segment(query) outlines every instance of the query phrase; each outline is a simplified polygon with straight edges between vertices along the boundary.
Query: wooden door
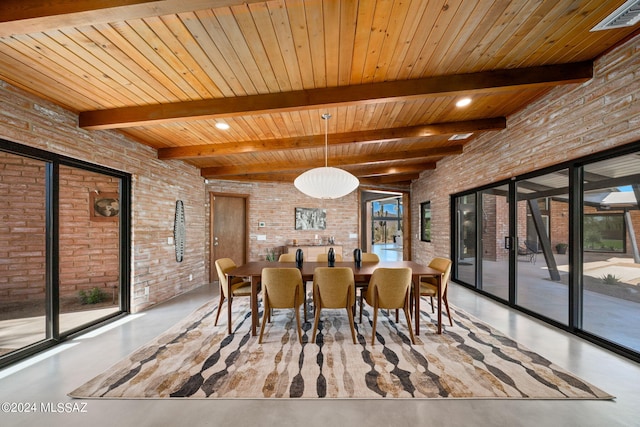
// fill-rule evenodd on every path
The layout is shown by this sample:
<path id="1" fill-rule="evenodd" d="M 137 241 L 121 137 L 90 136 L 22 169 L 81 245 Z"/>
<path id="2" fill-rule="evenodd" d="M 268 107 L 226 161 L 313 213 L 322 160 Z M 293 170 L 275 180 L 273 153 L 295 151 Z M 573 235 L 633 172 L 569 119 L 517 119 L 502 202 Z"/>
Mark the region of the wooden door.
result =
<path id="1" fill-rule="evenodd" d="M 210 197 L 211 215 L 211 228 L 210 232 L 211 240 L 211 252 L 210 273 L 211 281 L 217 280 L 217 275 L 214 264 L 216 259 L 225 258 L 231 258 L 237 265 L 241 265 L 246 262 L 247 246 L 247 208 L 248 200 L 246 195 L 228 195 L 211 193 Z"/>

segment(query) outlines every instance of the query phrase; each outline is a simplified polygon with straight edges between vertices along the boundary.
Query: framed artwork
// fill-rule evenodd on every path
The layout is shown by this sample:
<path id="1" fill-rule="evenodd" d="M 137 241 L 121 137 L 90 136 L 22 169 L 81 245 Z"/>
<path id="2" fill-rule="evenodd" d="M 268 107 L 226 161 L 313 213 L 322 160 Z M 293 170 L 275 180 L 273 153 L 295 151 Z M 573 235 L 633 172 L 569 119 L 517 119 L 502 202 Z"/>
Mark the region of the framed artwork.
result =
<path id="1" fill-rule="evenodd" d="M 90 219 L 93 221 L 117 221 L 119 216 L 120 207 L 119 202 L 119 193 L 100 193 L 96 191 L 92 191 L 90 194 Z"/>
<path id="2" fill-rule="evenodd" d="M 431 212 L 430 201 L 420 203 L 420 213 L 421 235 L 421 241 L 430 242 L 431 240 Z"/>
<path id="3" fill-rule="evenodd" d="M 326 230 L 326 209 L 314 208 L 295 208 L 295 230 Z"/>

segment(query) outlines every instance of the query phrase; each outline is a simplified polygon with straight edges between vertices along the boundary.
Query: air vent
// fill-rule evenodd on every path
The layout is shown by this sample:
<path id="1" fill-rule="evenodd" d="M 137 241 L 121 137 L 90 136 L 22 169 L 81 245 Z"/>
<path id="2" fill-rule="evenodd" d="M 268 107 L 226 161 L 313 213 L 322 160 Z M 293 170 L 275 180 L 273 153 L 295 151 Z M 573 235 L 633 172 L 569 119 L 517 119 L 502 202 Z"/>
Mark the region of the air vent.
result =
<path id="1" fill-rule="evenodd" d="M 634 25 L 640 21 L 640 0 L 629 0 L 590 30 L 595 31 L 629 27 Z"/>
<path id="2" fill-rule="evenodd" d="M 456 134 L 450 137 L 449 140 L 452 141 L 459 140 L 463 140 L 468 138 L 474 134 L 472 133 L 468 133 L 464 134 Z"/>

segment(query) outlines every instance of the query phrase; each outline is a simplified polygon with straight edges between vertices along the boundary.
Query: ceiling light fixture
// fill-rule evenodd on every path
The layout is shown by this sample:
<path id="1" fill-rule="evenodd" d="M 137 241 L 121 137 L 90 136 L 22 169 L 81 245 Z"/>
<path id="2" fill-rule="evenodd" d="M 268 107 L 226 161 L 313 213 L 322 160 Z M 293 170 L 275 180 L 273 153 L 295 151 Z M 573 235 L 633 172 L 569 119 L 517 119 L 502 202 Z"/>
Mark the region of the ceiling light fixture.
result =
<path id="1" fill-rule="evenodd" d="M 467 106 L 471 104 L 471 98 L 466 97 L 461 99 L 456 102 L 456 106 L 459 107 L 463 107 Z"/>
<path id="2" fill-rule="evenodd" d="M 222 122 L 217 122 L 215 125 L 215 127 L 221 130 L 227 130 L 230 128 L 229 124 Z"/>
<path id="3" fill-rule="evenodd" d="M 359 185 L 359 180 L 353 175 L 342 169 L 332 167 L 328 167 L 328 120 L 332 117 L 327 112 L 321 116 L 325 122 L 325 166 L 312 169 L 305 172 L 300 175 L 295 179 L 294 184 L 297 189 L 308 196 L 321 199 L 335 199 L 343 197 L 355 190 Z"/>

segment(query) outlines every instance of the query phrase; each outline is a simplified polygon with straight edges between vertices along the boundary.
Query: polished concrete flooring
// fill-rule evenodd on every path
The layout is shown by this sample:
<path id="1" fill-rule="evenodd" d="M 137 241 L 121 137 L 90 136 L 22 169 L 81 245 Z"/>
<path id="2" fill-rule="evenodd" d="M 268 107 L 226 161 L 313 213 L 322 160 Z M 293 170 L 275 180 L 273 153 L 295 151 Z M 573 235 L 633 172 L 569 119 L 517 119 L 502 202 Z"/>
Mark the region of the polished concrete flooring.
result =
<path id="1" fill-rule="evenodd" d="M 179 400 L 78 400 L 67 397 L 67 393 L 112 365 L 120 359 L 171 326 L 210 298 L 217 298 L 217 287 L 208 285 L 65 343 L 38 356 L 0 370 L 0 426 L 137 426 L 306 426 L 502 426 L 610 426 L 640 426 L 640 365 L 618 356 L 507 308 L 453 283 L 450 289 L 450 299 L 453 304 L 482 319 L 531 349 L 617 397 L 614 401 L 570 400 L 328 400 Z M 6 412 L 7 408 L 25 411 L 24 404 L 36 412 L 24 413 Z M 52 412 L 52 407 L 63 411 Z"/>

